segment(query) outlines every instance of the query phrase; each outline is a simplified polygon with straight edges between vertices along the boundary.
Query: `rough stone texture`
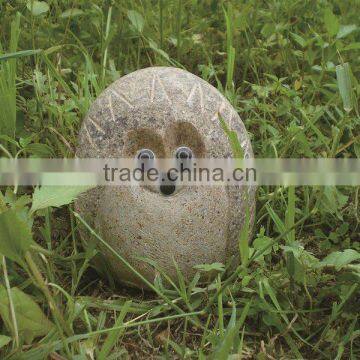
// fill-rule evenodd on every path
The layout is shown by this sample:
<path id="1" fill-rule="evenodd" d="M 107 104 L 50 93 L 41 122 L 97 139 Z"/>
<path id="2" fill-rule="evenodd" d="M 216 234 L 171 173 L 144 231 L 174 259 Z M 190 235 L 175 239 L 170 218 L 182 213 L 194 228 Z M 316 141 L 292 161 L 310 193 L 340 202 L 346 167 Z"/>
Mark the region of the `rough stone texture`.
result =
<path id="1" fill-rule="evenodd" d="M 189 279 L 194 273 L 193 265 L 217 262 L 225 263 L 228 257 L 238 254 L 238 234 L 245 221 L 246 208 L 250 208 L 251 224 L 253 223 L 255 208 L 255 187 L 230 187 L 212 186 L 184 187 L 170 197 L 144 187 L 123 187 L 105 186 L 91 190 L 78 199 L 75 207 L 97 232 L 147 278 L 152 281 L 155 273 L 152 267 L 135 257 L 146 257 L 155 261 L 171 277 L 175 279 L 176 275 L 173 259 L 177 262 L 184 275 Z M 221 127 L 218 117 L 219 113 L 230 128 L 236 131 L 246 157 L 252 157 L 252 148 L 245 128 L 240 118 L 231 105 L 217 89 L 198 77 L 184 70 L 168 67 L 151 67 L 134 72 L 117 80 L 102 93 L 93 104 L 82 125 L 77 152 L 77 157 L 133 157 L 140 148 L 151 148 L 158 157 L 172 157 L 177 146 L 189 146 L 197 157 L 231 157 L 232 151 L 227 137 Z M 119 281 L 138 286 L 144 285 L 110 254 L 104 251 L 107 266 Z M 90 237 L 84 232 L 83 237 L 85 241 Z"/>

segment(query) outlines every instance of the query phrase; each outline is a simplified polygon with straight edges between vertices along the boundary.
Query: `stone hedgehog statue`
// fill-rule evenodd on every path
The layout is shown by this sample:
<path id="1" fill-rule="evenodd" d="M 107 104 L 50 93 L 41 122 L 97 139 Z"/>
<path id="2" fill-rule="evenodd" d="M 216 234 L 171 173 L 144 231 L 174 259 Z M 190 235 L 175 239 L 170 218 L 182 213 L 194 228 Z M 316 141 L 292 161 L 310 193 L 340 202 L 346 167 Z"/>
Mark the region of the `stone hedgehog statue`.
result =
<path id="1" fill-rule="evenodd" d="M 177 278 L 174 260 L 187 280 L 195 274 L 194 265 L 218 262 L 225 263 L 229 257 L 238 255 L 238 239 L 240 231 L 245 223 L 248 208 L 250 216 L 250 227 L 253 223 L 255 210 L 255 186 L 182 186 L 179 190 L 175 186 L 152 189 L 146 186 L 100 186 L 85 193 L 75 202 L 76 209 L 92 228 L 145 277 L 152 282 L 156 273 L 153 267 L 138 257 L 152 259 L 173 279 Z M 219 115 L 223 118 L 230 130 L 235 130 L 246 158 L 253 157 L 251 144 L 243 123 L 233 107 L 219 91 L 201 78 L 181 69 L 170 67 L 149 67 L 123 76 L 105 89 L 92 105 L 81 127 L 77 152 L 77 157 L 96 158 L 146 157 L 168 158 L 175 157 L 224 158 L 233 156 L 230 142 L 221 125 Z M 142 288 L 141 281 L 104 248 L 103 255 L 107 267 L 118 281 Z M 89 239 L 89 233 L 82 232 L 83 240 Z"/>

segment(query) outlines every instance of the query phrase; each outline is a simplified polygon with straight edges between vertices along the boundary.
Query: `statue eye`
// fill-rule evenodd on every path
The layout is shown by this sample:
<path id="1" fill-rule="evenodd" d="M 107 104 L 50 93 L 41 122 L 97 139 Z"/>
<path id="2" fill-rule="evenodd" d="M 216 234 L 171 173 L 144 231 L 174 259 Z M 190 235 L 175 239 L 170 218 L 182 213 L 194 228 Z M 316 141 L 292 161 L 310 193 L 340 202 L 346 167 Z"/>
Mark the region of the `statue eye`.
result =
<path id="1" fill-rule="evenodd" d="M 193 153 L 191 149 L 187 147 L 183 146 L 184 147 L 179 147 L 176 151 L 175 155 L 176 159 L 183 160 L 189 160 L 193 158 Z"/>
<path id="2" fill-rule="evenodd" d="M 137 159 L 140 160 L 151 160 L 155 158 L 155 155 L 153 151 L 149 149 L 143 149 L 139 150 L 136 156 Z"/>

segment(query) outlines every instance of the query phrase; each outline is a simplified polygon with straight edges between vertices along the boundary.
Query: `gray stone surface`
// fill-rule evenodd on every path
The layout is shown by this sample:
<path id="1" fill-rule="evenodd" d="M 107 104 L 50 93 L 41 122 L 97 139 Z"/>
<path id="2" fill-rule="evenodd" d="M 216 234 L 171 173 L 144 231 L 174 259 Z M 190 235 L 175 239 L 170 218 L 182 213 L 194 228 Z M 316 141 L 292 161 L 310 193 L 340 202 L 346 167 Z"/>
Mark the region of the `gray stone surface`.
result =
<path id="1" fill-rule="evenodd" d="M 127 187 L 106 186 L 90 190 L 77 200 L 76 208 L 97 232 L 147 278 L 152 281 L 155 274 L 153 268 L 135 257 L 146 257 L 155 261 L 175 280 L 176 274 L 173 259 L 177 262 L 185 277 L 190 278 L 194 273 L 193 265 L 217 262 L 225 263 L 229 257 L 238 253 L 238 236 L 245 220 L 246 208 L 250 208 L 252 225 L 255 211 L 255 187 L 229 187 L 213 186 L 183 187 L 172 196 L 164 196 L 160 193 L 141 186 Z M 159 157 L 172 157 L 177 146 L 189 146 L 197 157 L 230 157 L 232 152 L 228 139 L 220 125 L 218 114 L 222 116 L 230 128 L 236 131 L 246 157 L 252 157 L 252 148 L 243 122 L 230 104 L 218 90 L 200 78 L 184 70 L 168 67 L 151 67 L 128 74 L 113 83 L 93 103 L 80 131 L 77 157 L 133 157 L 140 148 L 150 148 Z M 103 250 L 104 257 L 110 271 L 122 282 L 141 287 L 141 282 L 110 254 Z M 85 242 L 89 239 L 89 234 L 83 232 L 82 236 Z"/>

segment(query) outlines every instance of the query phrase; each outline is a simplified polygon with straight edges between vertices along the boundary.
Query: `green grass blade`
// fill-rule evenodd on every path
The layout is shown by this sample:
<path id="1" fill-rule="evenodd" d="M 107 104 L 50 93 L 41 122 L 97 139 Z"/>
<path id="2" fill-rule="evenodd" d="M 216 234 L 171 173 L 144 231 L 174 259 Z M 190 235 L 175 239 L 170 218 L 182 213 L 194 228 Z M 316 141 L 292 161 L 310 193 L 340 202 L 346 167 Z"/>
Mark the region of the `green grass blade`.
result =
<path id="1" fill-rule="evenodd" d="M 4 61 L 6 60 L 19 58 L 37 54 L 43 51 L 40 49 L 36 49 L 38 50 L 27 50 L 19 51 L 11 53 L 0 55 L 0 61 Z"/>
<path id="2" fill-rule="evenodd" d="M 126 301 L 121 310 L 119 315 L 116 320 L 114 327 L 119 329 L 117 329 L 109 333 L 104 343 L 98 356 L 99 360 L 105 360 L 108 356 L 119 338 L 123 333 L 125 330 L 122 326 L 125 317 L 129 311 L 132 301 L 130 301 L 132 300 Z"/>
<path id="3" fill-rule="evenodd" d="M 248 207 L 246 207 L 246 212 L 245 221 L 239 235 L 239 249 L 242 267 L 246 267 L 248 263 L 250 251 L 249 247 L 250 227 L 250 212 Z"/>
<path id="4" fill-rule="evenodd" d="M 337 82 L 338 87 L 343 103 L 344 111 L 349 112 L 352 110 L 353 106 L 352 86 L 351 81 L 351 71 L 349 63 L 344 63 L 344 64 L 336 66 L 336 70 Z"/>
<path id="5" fill-rule="evenodd" d="M 288 191 L 288 202 L 285 217 L 285 221 L 286 229 L 288 229 L 292 228 L 295 222 L 295 187 L 293 186 L 289 186 Z M 294 229 L 290 231 L 290 232 L 287 236 L 288 242 L 291 243 L 295 241 L 295 229 Z"/>
<path id="6" fill-rule="evenodd" d="M 16 118 L 16 56 L 12 56 L 5 62 L 0 62 L 0 109 L 1 107 L 0 116 L 0 133 L 8 136 L 11 138 L 15 138 Z M 15 19 L 11 24 L 11 32 L 9 48 L 9 53 L 12 54 L 16 53 L 20 31 L 20 13 L 17 13 Z M 10 54 L 2 54 L 2 58 L 8 55 Z M 4 48 L 0 45 L 0 51 Z"/>

